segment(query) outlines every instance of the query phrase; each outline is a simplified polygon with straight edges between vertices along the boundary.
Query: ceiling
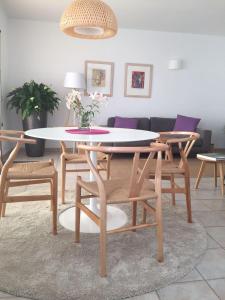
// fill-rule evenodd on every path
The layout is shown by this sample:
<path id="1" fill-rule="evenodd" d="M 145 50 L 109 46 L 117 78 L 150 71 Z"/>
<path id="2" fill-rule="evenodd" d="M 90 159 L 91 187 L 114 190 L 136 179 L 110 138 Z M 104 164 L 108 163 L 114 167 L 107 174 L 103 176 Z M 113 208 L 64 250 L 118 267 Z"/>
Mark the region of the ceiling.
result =
<path id="1" fill-rule="evenodd" d="M 111 6 L 117 16 L 120 29 L 121 28 L 130 28 L 150 30 L 176 32 L 181 32 L 198 34 L 221 35 L 225 35 L 225 0 L 105 0 L 105 2 Z M 0 0 L 3 4 L 9 17 L 15 18 L 26 19 L 50 21 L 58 22 L 64 9 L 72 0 Z"/>

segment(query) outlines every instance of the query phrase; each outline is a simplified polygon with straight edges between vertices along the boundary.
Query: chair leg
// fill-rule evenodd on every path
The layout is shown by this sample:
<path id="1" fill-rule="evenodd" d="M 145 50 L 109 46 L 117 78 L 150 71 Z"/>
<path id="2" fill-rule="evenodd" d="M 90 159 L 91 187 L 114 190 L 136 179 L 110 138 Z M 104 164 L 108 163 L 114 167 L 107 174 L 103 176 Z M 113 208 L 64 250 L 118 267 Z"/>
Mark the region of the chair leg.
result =
<path id="1" fill-rule="evenodd" d="M 205 161 L 202 161 L 201 164 L 197 179 L 196 178 L 195 189 L 199 189 L 198 188 L 200 181 L 201 178 L 204 170 L 205 168 Z"/>
<path id="2" fill-rule="evenodd" d="M 56 235 L 57 233 L 57 205 L 58 191 L 58 187 L 57 189 L 58 183 L 58 177 L 57 173 L 56 173 L 53 179 L 52 197 L 52 206 L 53 222 L 53 234 Z"/>
<path id="3" fill-rule="evenodd" d="M 221 161 L 219 164 L 220 179 L 221 189 L 221 193 L 223 197 L 224 195 L 224 173 L 223 164 Z"/>
<path id="4" fill-rule="evenodd" d="M 61 198 L 62 204 L 65 204 L 65 194 L 66 178 L 66 165 L 65 158 L 63 157 L 61 157 Z"/>
<path id="5" fill-rule="evenodd" d="M 214 166 L 214 182 L 216 188 L 217 186 L 217 164 L 215 161 Z"/>
<path id="6" fill-rule="evenodd" d="M 190 179 L 189 175 L 185 174 L 184 178 L 185 182 L 185 195 L 186 199 L 187 215 L 188 223 L 192 223 L 192 214 L 191 203 L 190 186 Z"/>
<path id="7" fill-rule="evenodd" d="M 133 201 L 132 204 L 132 226 L 135 226 L 136 225 L 137 213 L 137 201 Z M 134 230 L 136 229 L 132 230 L 134 232 L 137 230 Z"/>
<path id="8" fill-rule="evenodd" d="M 2 197 L 7 197 L 9 188 L 9 183 L 7 180 L 5 184 L 4 196 Z M 1 216 L 4 217 L 5 217 L 6 211 L 6 206 L 7 204 L 6 203 L 2 203 L 2 207 Z"/>
<path id="9" fill-rule="evenodd" d="M 1 216 L 4 217 L 5 217 L 6 211 L 6 203 L 2 203 L 2 209 Z"/>
<path id="10" fill-rule="evenodd" d="M 157 259 L 159 262 L 163 262 L 164 260 L 163 242 L 163 223 L 162 210 L 161 195 L 157 198 L 156 209 L 156 220 L 157 226 L 156 226 L 157 244 Z"/>
<path id="11" fill-rule="evenodd" d="M 107 214 L 106 205 L 106 201 L 101 201 L 104 199 L 101 199 L 100 208 L 100 275 L 101 277 L 105 277 L 107 276 L 106 265 L 106 234 Z"/>
<path id="12" fill-rule="evenodd" d="M 80 207 L 78 206 L 81 202 L 81 187 L 77 182 L 76 187 L 76 192 L 75 209 L 75 217 L 76 215 L 75 222 L 75 242 L 78 243 L 80 242 L 80 212 L 81 214 Z M 77 177 L 77 181 L 79 178 L 80 177 Z"/>
<path id="13" fill-rule="evenodd" d="M 107 159 L 106 168 L 107 176 L 107 180 L 111 179 L 110 178 L 111 168 L 110 170 L 111 166 L 111 159 L 109 156 Z"/>
<path id="14" fill-rule="evenodd" d="M 172 204 L 174 207 L 176 203 L 175 200 L 175 184 L 174 175 L 172 175 L 170 176 L 171 188 L 171 192 L 172 200 Z"/>
<path id="15" fill-rule="evenodd" d="M 52 197 L 50 203 L 50 211 L 53 211 L 53 205 L 54 207 L 53 202 L 53 190 L 54 184 L 53 180 L 51 180 L 50 185 L 51 193 Z"/>
<path id="16" fill-rule="evenodd" d="M 1 198 L 0 201 L 0 220 L 2 216 L 2 209 L 3 203 L 1 202 Z"/>

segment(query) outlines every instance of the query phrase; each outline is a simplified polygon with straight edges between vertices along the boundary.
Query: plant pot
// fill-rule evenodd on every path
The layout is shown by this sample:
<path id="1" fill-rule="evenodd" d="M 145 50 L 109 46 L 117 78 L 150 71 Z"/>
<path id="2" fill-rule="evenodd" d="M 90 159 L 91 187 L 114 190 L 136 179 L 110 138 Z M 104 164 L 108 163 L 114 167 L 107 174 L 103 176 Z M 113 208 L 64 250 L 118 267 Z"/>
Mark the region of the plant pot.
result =
<path id="1" fill-rule="evenodd" d="M 47 127 L 47 112 L 45 111 L 40 113 L 35 113 L 28 117 L 23 120 L 23 130 L 26 131 L 32 129 L 39 128 L 43 128 Z M 36 139 L 37 141 L 37 143 L 32 145 L 33 144 L 25 144 L 25 146 L 26 152 L 29 157 L 39 157 L 44 155 L 45 145 L 45 140 L 43 139 Z"/>

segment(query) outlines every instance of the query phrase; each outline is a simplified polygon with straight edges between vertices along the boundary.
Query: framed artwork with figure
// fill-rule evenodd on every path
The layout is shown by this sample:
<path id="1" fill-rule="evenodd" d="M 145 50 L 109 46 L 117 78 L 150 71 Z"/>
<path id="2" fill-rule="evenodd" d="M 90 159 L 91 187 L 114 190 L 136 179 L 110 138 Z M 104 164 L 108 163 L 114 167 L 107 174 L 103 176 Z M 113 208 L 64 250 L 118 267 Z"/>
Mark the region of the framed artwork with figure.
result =
<path id="1" fill-rule="evenodd" d="M 114 63 L 110 62 L 90 61 L 85 61 L 85 69 L 86 89 L 85 94 L 87 95 L 94 92 L 98 92 L 103 94 L 104 96 L 111 97 L 113 96 L 113 90 L 114 68 Z"/>
<path id="2" fill-rule="evenodd" d="M 143 64 L 127 63 L 125 66 L 125 83 L 124 96 L 126 97 L 147 98 L 151 98 L 152 85 L 153 65 Z"/>

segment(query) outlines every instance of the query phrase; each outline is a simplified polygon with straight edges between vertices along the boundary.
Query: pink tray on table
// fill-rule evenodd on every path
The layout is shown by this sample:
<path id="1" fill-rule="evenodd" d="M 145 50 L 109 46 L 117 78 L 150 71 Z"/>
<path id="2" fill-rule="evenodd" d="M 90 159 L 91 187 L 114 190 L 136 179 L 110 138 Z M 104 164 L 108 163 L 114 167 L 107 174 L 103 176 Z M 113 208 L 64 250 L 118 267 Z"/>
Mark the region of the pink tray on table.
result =
<path id="1" fill-rule="evenodd" d="M 73 134 L 82 134 L 89 135 L 104 134 L 109 134 L 110 132 L 111 131 L 100 129 L 92 129 L 86 128 L 88 129 L 70 129 L 64 130 L 68 133 Z"/>

